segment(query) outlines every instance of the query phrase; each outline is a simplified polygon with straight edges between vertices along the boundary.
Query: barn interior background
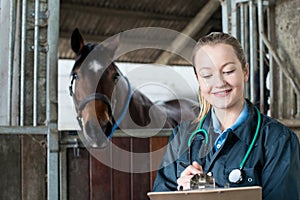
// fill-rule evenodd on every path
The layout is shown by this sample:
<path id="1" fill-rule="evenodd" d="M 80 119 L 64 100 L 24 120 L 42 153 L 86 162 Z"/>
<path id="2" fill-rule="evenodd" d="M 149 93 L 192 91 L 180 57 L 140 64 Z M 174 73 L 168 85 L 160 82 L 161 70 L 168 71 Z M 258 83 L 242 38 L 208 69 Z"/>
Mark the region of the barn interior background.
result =
<path id="1" fill-rule="evenodd" d="M 93 158 L 85 148 L 81 146 L 75 132 L 58 129 L 58 104 L 63 103 L 58 101 L 58 59 L 75 59 L 70 47 L 70 37 L 74 28 L 78 27 L 88 42 L 100 42 L 115 34 L 135 28 L 146 27 L 160 27 L 178 31 L 189 36 L 195 40 L 212 31 L 221 31 L 228 32 L 238 37 L 247 52 L 252 74 L 246 95 L 265 112 L 286 124 L 300 136 L 300 79 L 300 54 L 299 50 L 300 42 L 300 2 L 296 0 L 261 1 L 235 0 L 216 1 L 172 0 L 161 1 L 133 0 L 124 1 L 116 0 L 60 0 L 14 0 L 10 1 L 0 0 L 0 56 L 1 60 L 0 99 L 0 199 L 52 199 L 147 199 L 146 192 L 151 190 L 155 172 L 138 174 L 121 172 L 110 168 Z M 143 49 L 123 55 L 116 61 L 121 62 L 185 66 L 191 65 L 185 59 L 167 52 L 155 49 Z M 147 152 L 157 150 L 167 143 L 168 130 L 156 137 L 144 139 L 132 137 L 116 137 L 113 142 L 124 149 L 136 152 Z M 144 38 L 145 45 L 153 40 Z M 134 43 L 136 38 L 131 38 L 129 46 Z M 161 35 L 160 42 L 166 36 Z M 151 156 L 147 162 L 152 163 Z"/>

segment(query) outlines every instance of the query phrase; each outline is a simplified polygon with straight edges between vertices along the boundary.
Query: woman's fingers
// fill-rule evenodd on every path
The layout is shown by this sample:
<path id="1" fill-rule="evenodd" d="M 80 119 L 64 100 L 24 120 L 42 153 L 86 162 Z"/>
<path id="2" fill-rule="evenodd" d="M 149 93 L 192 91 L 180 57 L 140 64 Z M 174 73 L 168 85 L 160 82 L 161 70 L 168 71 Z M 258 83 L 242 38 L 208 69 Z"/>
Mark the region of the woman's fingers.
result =
<path id="1" fill-rule="evenodd" d="M 203 170 L 201 165 L 200 165 L 195 161 L 191 164 L 193 165 L 189 165 L 181 174 L 181 176 L 193 175 L 201 173 L 203 173 Z"/>
<path id="2" fill-rule="evenodd" d="M 203 169 L 201 165 L 199 163 L 195 161 L 193 161 L 192 166 L 193 166 L 197 169 L 202 173 L 203 173 Z"/>
<path id="3" fill-rule="evenodd" d="M 204 172 L 203 171 L 201 164 L 200 166 L 195 160 L 192 164 L 185 168 L 185 169 L 181 174 L 179 178 L 177 180 L 178 187 L 176 188 L 179 190 L 185 190 L 190 189 L 190 181 L 192 177 L 196 174 L 200 174 Z"/>
<path id="4" fill-rule="evenodd" d="M 194 175 L 189 175 L 187 176 L 183 176 L 177 179 L 177 183 L 178 185 L 177 189 L 180 191 L 182 190 L 186 190 L 190 189 L 190 181 L 193 176 Z"/>

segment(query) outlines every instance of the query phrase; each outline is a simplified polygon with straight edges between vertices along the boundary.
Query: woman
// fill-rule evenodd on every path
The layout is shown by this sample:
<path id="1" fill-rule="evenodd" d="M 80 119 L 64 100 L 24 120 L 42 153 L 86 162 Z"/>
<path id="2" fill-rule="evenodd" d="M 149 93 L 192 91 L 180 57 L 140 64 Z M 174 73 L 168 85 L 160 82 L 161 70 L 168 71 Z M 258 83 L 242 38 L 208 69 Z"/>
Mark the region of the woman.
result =
<path id="1" fill-rule="evenodd" d="M 212 33 L 200 39 L 195 48 L 193 55 L 194 69 L 199 85 L 199 97 L 201 110 L 198 119 L 192 122 L 184 122 L 174 129 L 169 141 L 168 147 L 155 181 L 153 191 L 160 191 L 185 190 L 190 189 L 190 180 L 195 174 L 208 173 L 212 174 L 218 187 L 263 186 L 263 200 L 288 199 L 300 199 L 300 164 L 299 141 L 296 135 L 289 129 L 275 120 L 260 113 L 244 96 L 244 85 L 249 77 L 249 70 L 244 53 L 238 41 L 233 37 L 224 33 Z"/>

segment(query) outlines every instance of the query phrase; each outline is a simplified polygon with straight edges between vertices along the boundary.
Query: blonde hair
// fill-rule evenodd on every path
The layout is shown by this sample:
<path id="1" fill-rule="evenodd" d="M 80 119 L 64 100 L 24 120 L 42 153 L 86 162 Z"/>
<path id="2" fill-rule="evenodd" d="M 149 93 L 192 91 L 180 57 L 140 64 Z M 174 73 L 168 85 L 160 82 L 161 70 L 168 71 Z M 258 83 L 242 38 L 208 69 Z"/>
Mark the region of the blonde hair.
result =
<path id="1" fill-rule="evenodd" d="M 196 76 L 198 79 L 195 66 L 195 55 L 198 50 L 202 47 L 206 45 L 210 45 L 212 46 L 218 44 L 226 44 L 232 46 L 234 50 L 236 55 L 240 62 L 244 71 L 247 67 L 247 63 L 245 54 L 241 46 L 241 45 L 237 39 L 229 34 L 220 32 L 213 32 L 208 35 L 201 38 L 199 40 L 195 46 L 193 52 L 192 57 L 194 72 Z M 196 120 L 199 122 L 209 111 L 211 107 L 211 104 L 207 101 L 204 98 L 201 94 L 200 87 L 199 89 L 198 96 L 200 107 L 200 111 L 198 116 Z"/>

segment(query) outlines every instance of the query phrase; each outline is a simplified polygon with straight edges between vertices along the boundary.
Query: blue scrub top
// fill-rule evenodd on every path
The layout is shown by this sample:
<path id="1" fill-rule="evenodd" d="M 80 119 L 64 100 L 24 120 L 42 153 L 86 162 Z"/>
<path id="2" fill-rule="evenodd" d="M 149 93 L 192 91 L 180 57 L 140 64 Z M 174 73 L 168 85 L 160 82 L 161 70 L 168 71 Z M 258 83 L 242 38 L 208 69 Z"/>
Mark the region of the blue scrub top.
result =
<path id="1" fill-rule="evenodd" d="M 188 122 L 184 122 L 175 128 L 169 139 L 169 143 L 165 154 L 156 175 L 156 179 L 153 187 L 153 191 L 173 191 L 177 190 L 177 180 L 184 169 L 180 163 L 191 164 L 192 161 L 196 161 L 202 166 L 205 173 L 212 172 L 217 185 L 221 187 L 228 184 L 232 187 L 251 186 L 261 186 L 263 189 L 263 200 L 281 200 L 285 199 L 294 200 L 300 200 L 300 149 L 299 140 L 295 133 L 285 126 L 272 118 L 262 115 L 262 122 L 258 137 L 253 149 L 246 162 L 243 171 L 243 181 L 239 183 L 229 183 L 228 178 L 229 173 L 234 169 L 238 168 L 248 149 L 254 135 L 257 124 L 257 114 L 253 105 L 248 100 L 247 103 L 250 116 L 235 129 L 229 132 L 224 143 L 216 153 L 213 149 L 214 143 L 220 134 L 214 132 L 211 117 L 211 112 L 208 113 L 203 125 L 209 134 L 209 143 L 205 144 L 205 137 L 201 134 L 197 135 L 193 141 L 189 153 L 188 142 L 189 136 L 197 127 L 198 123 Z"/>

